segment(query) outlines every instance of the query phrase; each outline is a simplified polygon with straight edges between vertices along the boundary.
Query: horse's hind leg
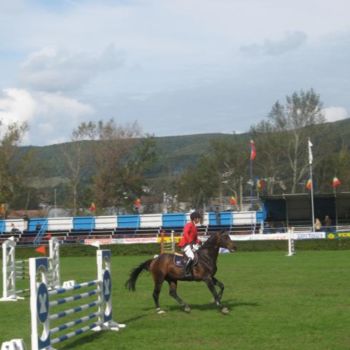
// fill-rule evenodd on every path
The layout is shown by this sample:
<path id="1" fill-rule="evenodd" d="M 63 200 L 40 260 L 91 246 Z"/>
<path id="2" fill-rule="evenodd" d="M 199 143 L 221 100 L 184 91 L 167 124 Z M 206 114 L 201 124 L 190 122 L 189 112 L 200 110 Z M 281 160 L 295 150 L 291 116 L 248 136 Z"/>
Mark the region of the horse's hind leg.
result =
<path id="1" fill-rule="evenodd" d="M 191 310 L 188 304 L 187 304 L 178 296 L 177 291 L 177 281 L 168 280 L 169 286 L 169 295 L 175 299 L 183 308 L 185 312 L 190 312 Z"/>
<path id="2" fill-rule="evenodd" d="M 159 278 L 154 280 L 155 281 L 154 288 L 152 296 L 153 296 L 154 302 L 156 306 L 156 310 L 158 314 L 164 313 L 163 309 L 162 311 L 159 304 L 159 297 L 163 281 L 165 280 Z"/>

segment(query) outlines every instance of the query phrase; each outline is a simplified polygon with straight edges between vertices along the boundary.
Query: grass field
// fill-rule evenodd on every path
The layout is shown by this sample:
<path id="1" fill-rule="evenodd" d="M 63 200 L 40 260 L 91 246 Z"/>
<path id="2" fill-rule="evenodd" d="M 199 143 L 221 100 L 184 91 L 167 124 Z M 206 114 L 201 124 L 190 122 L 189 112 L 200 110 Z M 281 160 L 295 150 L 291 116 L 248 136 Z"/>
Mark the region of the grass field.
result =
<path id="1" fill-rule="evenodd" d="M 219 257 L 217 277 L 225 284 L 223 303 L 229 307 L 231 311 L 227 316 L 220 314 L 211 302 L 211 296 L 204 283 L 179 283 L 179 294 L 192 306 L 192 312 L 188 315 L 180 309 L 173 299 L 168 296 L 168 288 L 165 284 L 161 294 L 161 306 L 168 312 L 162 315 L 155 314 L 152 296 L 152 282 L 148 273 L 141 274 L 135 294 L 128 291 L 123 286 L 130 270 L 149 257 L 123 256 L 114 256 L 112 263 L 114 317 L 116 321 L 126 323 L 128 327 L 118 332 L 88 333 L 64 342 L 56 347 L 62 349 L 106 350 L 111 349 L 195 349 L 240 349 L 279 349 L 338 350 L 350 348 L 350 335 L 349 331 L 350 317 L 350 251 L 303 251 L 292 257 L 286 257 L 284 252 L 270 252 L 226 254 Z M 0 303 L 0 342 L 14 338 L 24 338 L 28 349 L 30 348 L 30 324 L 29 299 L 13 303 Z M 61 259 L 62 280 L 74 279 L 78 281 L 85 281 L 95 278 L 95 258 L 91 257 Z"/>

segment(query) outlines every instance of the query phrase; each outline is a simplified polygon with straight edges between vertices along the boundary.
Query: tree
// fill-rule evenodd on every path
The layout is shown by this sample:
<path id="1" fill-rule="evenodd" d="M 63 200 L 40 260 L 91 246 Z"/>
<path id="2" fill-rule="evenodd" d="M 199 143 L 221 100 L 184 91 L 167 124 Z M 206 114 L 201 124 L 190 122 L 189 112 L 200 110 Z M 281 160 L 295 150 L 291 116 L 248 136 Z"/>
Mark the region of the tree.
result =
<path id="1" fill-rule="evenodd" d="M 307 176 L 308 167 L 307 154 L 307 140 L 310 135 L 313 138 L 318 136 L 325 130 L 321 128 L 317 129 L 314 127 L 325 122 L 325 118 L 322 112 L 322 104 L 319 96 L 311 89 L 305 92 L 302 89 L 299 93 L 295 92 L 290 96 L 287 96 L 285 106 L 278 101 L 273 105 L 267 121 L 263 121 L 252 128 L 252 132 L 266 148 L 269 155 L 270 159 L 266 156 L 267 165 L 270 171 L 273 169 L 271 176 L 275 177 L 284 178 L 290 187 L 290 192 L 295 193 L 297 189 L 297 185 Z M 275 151 L 268 147 L 269 141 L 276 146 Z M 288 165 L 281 168 L 279 165 L 284 163 Z M 321 154 L 320 147 L 316 150 Z"/>
<path id="2" fill-rule="evenodd" d="M 154 160 L 154 142 L 151 137 L 145 137 L 137 123 L 124 126 L 118 125 L 112 119 L 105 123 L 101 121 L 96 125 L 98 138 L 98 142 L 95 146 L 96 150 L 96 157 L 97 171 L 93 179 L 94 183 L 94 192 L 95 200 L 99 207 L 112 207 L 122 205 L 131 207 L 134 200 L 142 194 L 142 188 L 145 183 L 144 173 L 148 167 Z"/>
<path id="3" fill-rule="evenodd" d="M 217 193 L 218 184 L 219 180 L 217 171 L 213 165 L 212 159 L 207 156 L 202 156 L 197 165 L 189 167 L 180 178 L 179 189 L 179 199 L 185 201 L 190 201 L 192 207 L 199 208 L 207 204 L 212 197 Z"/>
<path id="4" fill-rule="evenodd" d="M 189 168 L 183 175 L 180 180 L 179 193 L 182 200 L 190 200 L 192 206 L 196 207 L 200 207 L 209 203 L 213 197 L 219 197 L 220 203 L 222 200 L 222 196 L 226 195 L 231 196 L 238 193 L 240 185 L 247 169 L 247 154 L 244 150 L 244 144 L 238 142 L 231 138 L 226 140 L 219 140 L 213 141 L 210 145 L 208 153 L 201 157 L 195 166 Z"/>
<path id="5" fill-rule="evenodd" d="M 73 215 L 77 214 L 79 187 L 83 176 L 82 172 L 86 167 L 87 159 L 94 159 L 94 155 L 86 149 L 92 145 L 85 141 L 88 140 L 94 140 L 97 136 L 97 127 L 95 123 L 91 122 L 82 122 L 77 128 L 73 130 L 71 137 L 71 142 L 67 143 L 63 145 L 63 153 L 66 161 L 67 169 L 67 176 L 69 180 L 69 185 L 72 197 Z"/>
<path id="6" fill-rule="evenodd" d="M 28 128 L 27 123 L 12 123 L 8 125 L 4 125 L 0 119 L 0 204 L 6 204 L 10 206 L 15 196 L 16 190 L 20 185 L 21 180 L 21 176 L 15 171 L 16 167 L 16 163 L 18 163 L 18 159 L 16 159 L 16 150 Z"/>

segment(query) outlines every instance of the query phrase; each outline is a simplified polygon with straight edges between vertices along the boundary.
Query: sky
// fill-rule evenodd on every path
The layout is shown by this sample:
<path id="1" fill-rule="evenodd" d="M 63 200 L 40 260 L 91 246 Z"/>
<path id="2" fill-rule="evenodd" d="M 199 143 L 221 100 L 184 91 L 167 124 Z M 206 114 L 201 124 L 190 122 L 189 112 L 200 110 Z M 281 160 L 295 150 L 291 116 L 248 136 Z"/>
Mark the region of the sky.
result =
<path id="1" fill-rule="evenodd" d="M 48 145 L 67 141 L 75 128 L 82 122 L 114 119 L 118 125 L 127 126 L 137 121 L 143 132 L 155 136 L 166 136 L 211 133 L 236 133 L 247 132 L 251 126 L 266 118 L 273 104 L 278 100 L 283 103 L 287 95 L 313 88 L 323 103 L 323 110 L 328 122 L 348 118 L 350 113 L 350 1 L 344 0 L 121 0 L 0 0 L 0 118 L 4 125 L 13 122 L 27 122 L 30 127 L 22 143 L 33 145 Z"/>

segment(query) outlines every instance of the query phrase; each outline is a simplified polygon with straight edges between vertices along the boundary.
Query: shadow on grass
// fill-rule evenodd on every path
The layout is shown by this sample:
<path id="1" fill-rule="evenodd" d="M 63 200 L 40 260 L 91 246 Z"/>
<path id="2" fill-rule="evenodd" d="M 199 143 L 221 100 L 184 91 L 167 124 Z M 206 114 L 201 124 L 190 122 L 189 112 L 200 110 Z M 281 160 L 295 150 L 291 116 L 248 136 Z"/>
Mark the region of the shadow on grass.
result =
<path id="1" fill-rule="evenodd" d="M 106 333 L 104 332 L 108 332 L 108 330 L 102 330 L 104 331 L 87 333 L 83 336 L 77 339 L 62 347 L 60 347 L 60 350 L 66 350 L 74 348 L 75 346 L 79 346 L 80 347 L 96 341 L 96 344 L 98 344 L 98 339 Z M 141 315 L 130 318 L 119 322 L 127 325 L 133 322 L 143 318 L 147 316 L 148 315 Z M 124 330 L 120 329 L 119 332 Z"/>
<path id="2" fill-rule="evenodd" d="M 100 331 L 102 332 L 95 332 L 87 334 L 67 344 L 62 347 L 60 347 L 60 350 L 69 350 L 74 348 L 77 347 L 83 348 L 84 346 L 90 343 L 95 342 L 97 345 L 98 343 L 98 339 L 102 336 L 103 336 L 105 331 Z"/>
<path id="3" fill-rule="evenodd" d="M 224 300 L 222 303 L 224 307 L 228 307 L 231 311 L 236 308 L 239 307 L 255 307 L 259 306 L 259 304 L 255 302 L 242 302 L 231 300 Z M 203 304 L 191 304 L 189 305 L 192 310 L 199 310 L 203 311 L 210 310 L 218 310 L 218 308 L 212 301 L 211 303 Z M 178 305 L 173 305 L 168 307 L 170 311 L 178 310 L 182 308 Z"/>

